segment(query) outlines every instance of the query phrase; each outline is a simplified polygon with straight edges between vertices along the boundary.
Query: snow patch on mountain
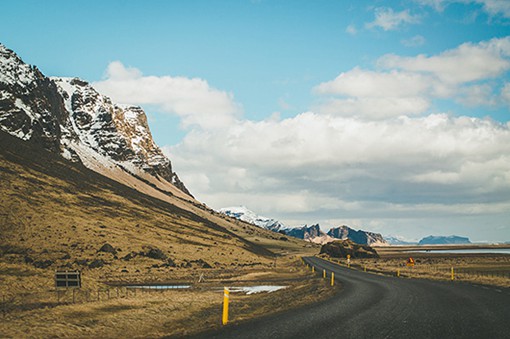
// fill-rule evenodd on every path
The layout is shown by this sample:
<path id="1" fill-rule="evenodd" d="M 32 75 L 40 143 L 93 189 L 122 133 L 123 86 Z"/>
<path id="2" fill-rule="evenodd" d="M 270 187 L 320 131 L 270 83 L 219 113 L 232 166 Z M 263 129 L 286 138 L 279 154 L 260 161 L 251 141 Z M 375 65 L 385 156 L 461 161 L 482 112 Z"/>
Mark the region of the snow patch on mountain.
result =
<path id="1" fill-rule="evenodd" d="M 218 212 L 222 213 L 226 215 L 252 224 L 269 230 L 277 232 L 285 228 L 283 224 L 277 220 L 257 215 L 256 213 L 250 210 L 244 206 L 237 206 L 233 207 L 228 207 L 219 209 Z"/>
<path id="2" fill-rule="evenodd" d="M 19 138 L 36 143 L 51 151 L 57 152 L 69 160 L 82 162 L 86 166 L 116 180 L 119 169 L 128 173 L 158 189 L 184 198 L 192 196 L 172 169 L 170 161 L 153 141 L 145 113 L 140 107 L 113 103 L 109 97 L 100 94 L 88 83 L 77 78 L 46 77 L 34 66 L 27 65 L 12 51 L 0 44 L 0 129 Z M 131 184 L 137 189 L 141 185 Z"/>

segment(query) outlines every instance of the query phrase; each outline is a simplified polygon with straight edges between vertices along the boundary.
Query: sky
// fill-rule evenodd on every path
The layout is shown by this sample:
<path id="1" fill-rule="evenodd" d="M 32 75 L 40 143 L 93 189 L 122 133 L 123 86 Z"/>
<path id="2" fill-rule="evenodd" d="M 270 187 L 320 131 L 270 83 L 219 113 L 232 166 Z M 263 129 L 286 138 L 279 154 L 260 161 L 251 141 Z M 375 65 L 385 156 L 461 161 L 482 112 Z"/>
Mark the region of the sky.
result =
<path id="1" fill-rule="evenodd" d="M 173 167 L 194 196 L 213 208 L 243 205 L 259 214 L 280 220 L 289 226 L 319 223 L 324 230 L 345 224 L 352 227 L 415 240 L 430 235 L 466 235 L 473 241 L 510 242 L 510 0 L 311 1 L 255 0 L 219 1 L 14 1 L 0 0 L 0 42 L 16 52 L 25 62 L 36 65 L 45 75 L 80 77 L 117 102 L 143 106 L 154 138 L 171 160 Z"/>

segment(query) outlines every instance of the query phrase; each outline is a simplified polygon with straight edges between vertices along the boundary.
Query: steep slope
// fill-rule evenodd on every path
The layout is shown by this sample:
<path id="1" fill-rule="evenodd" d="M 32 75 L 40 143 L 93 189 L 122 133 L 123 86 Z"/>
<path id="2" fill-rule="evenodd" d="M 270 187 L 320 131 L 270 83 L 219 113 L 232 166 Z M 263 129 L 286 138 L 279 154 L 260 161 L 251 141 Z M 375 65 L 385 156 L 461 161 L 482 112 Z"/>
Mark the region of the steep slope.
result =
<path id="1" fill-rule="evenodd" d="M 115 104 L 109 98 L 98 93 L 87 83 L 78 79 L 64 78 L 46 78 L 36 67 L 27 65 L 12 51 L 0 44 L 0 129 L 24 140 L 29 140 L 51 151 L 60 153 L 65 157 L 73 161 L 80 161 L 88 167 L 104 175 L 149 194 L 156 195 L 155 189 L 168 195 L 175 195 L 184 199 L 193 200 L 190 193 L 172 170 L 170 161 L 153 141 L 145 114 L 140 107 Z"/>
<path id="2" fill-rule="evenodd" d="M 0 232 L 0 262 L 9 265 L 31 265 L 52 270 L 59 268 L 83 269 L 89 276 L 119 273 L 123 270 L 130 272 L 166 272 L 176 266 L 185 268 L 208 267 L 217 268 L 248 265 L 272 265 L 273 253 L 255 242 L 249 241 L 238 235 L 243 233 L 239 227 L 220 218 L 218 223 L 158 199 L 153 198 L 98 174 L 77 163 L 73 163 L 55 154 L 4 133 L 0 131 L 0 216 L 2 220 Z M 262 239 L 270 233 L 253 226 L 248 230 Z M 106 244 L 112 245 L 114 252 L 106 253 L 99 250 Z M 156 257 L 148 253 L 159 253 Z"/>

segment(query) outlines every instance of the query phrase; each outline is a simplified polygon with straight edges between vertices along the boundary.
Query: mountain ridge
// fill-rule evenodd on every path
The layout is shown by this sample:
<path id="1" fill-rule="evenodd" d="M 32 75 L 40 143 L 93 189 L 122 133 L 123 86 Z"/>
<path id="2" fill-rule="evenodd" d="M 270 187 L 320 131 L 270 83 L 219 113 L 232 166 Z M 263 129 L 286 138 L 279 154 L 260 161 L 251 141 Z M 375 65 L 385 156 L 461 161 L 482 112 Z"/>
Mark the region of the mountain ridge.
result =
<path id="1" fill-rule="evenodd" d="M 322 230 L 319 224 L 309 225 L 304 225 L 297 227 L 287 227 L 282 223 L 275 219 L 260 216 L 243 205 L 236 207 L 229 207 L 220 209 L 217 211 L 226 215 L 255 225 L 263 228 L 288 235 L 300 239 L 319 244 L 323 244 L 337 240 L 341 240 L 350 239 L 360 244 L 373 245 L 389 245 L 381 234 L 360 230 L 355 230 L 345 225 L 337 227 L 331 228 L 327 233 Z"/>
<path id="2" fill-rule="evenodd" d="M 127 173 L 138 179 L 150 181 L 168 193 L 180 195 L 170 185 L 176 188 L 187 196 L 194 198 L 172 169 L 171 163 L 152 139 L 145 112 L 140 107 L 113 103 L 110 98 L 99 93 L 87 82 L 77 78 L 46 77 L 37 67 L 28 65 L 13 51 L 0 44 L 0 129 L 23 140 L 30 140 L 73 161 L 80 161 L 86 166 L 110 177 L 116 179 L 119 170 Z M 124 184 L 134 185 L 125 179 Z"/>

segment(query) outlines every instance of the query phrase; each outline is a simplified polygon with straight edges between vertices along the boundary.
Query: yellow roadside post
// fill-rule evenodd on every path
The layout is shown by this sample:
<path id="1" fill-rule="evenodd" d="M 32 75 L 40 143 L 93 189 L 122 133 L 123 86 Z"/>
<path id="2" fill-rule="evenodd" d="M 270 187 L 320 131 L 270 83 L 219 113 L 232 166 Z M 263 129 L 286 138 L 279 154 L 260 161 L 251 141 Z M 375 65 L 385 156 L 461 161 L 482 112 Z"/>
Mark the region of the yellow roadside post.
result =
<path id="1" fill-rule="evenodd" d="M 364 266 L 364 272 L 368 271 L 367 270 L 367 268 L 365 264 Z"/>
<path id="2" fill-rule="evenodd" d="M 400 277 L 400 269 L 397 269 L 397 277 Z"/>
<path id="3" fill-rule="evenodd" d="M 331 272 L 331 286 L 334 286 L 334 272 Z"/>
<path id="4" fill-rule="evenodd" d="M 224 289 L 223 312 L 222 319 L 222 325 L 226 325 L 228 322 L 228 317 L 229 299 L 229 290 L 226 286 Z"/>
<path id="5" fill-rule="evenodd" d="M 351 258 L 350 254 L 347 254 L 347 260 L 348 268 L 350 268 L 350 258 Z"/>
<path id="6" fill-rule="evenodd" d="M 326 276 L 326 271 L 327 270 L 323 269 L 323 277 L 325 280 Z"/>
<path id="7" fill-rule="evenodd" d="M 451 279 L 453 282 L 454 278 L 454 269 L 455 268 L 451 267 Z"/>
<path id="8" fill-rule="evenodd" d="M 313 265 L 312 267 L 312 273 L 316 272 L 315 271 L 315 267 Z"/>

